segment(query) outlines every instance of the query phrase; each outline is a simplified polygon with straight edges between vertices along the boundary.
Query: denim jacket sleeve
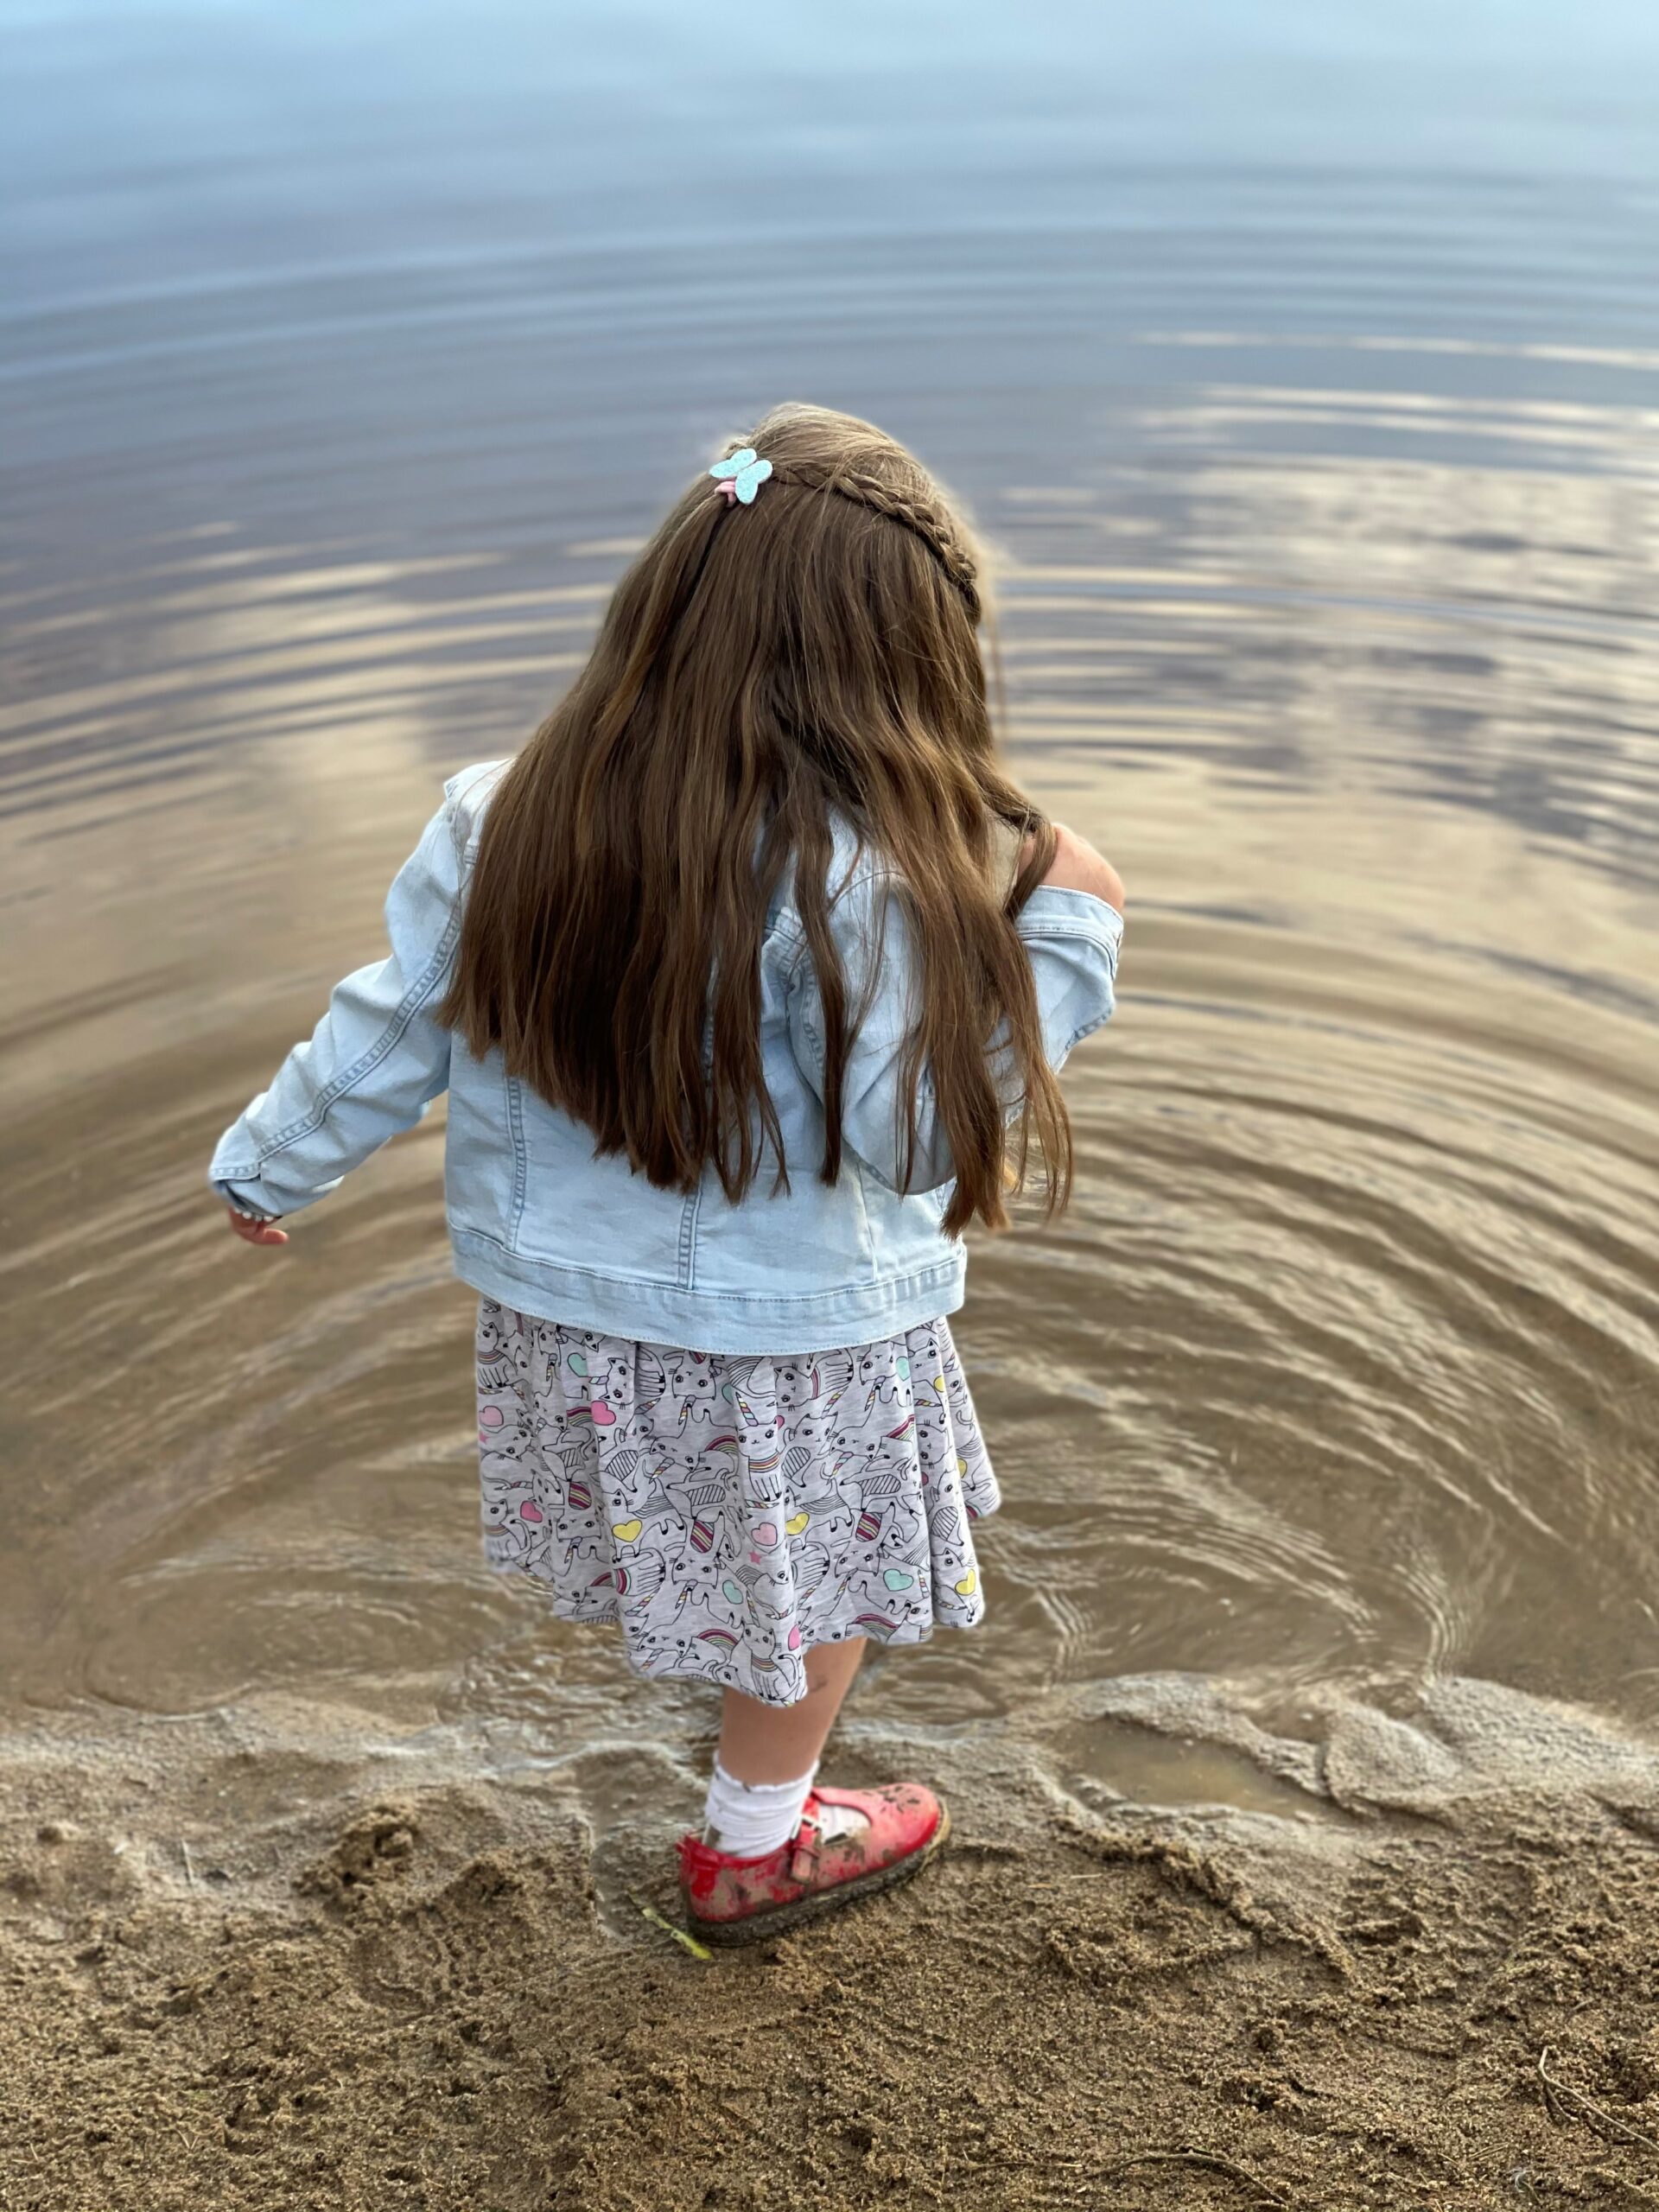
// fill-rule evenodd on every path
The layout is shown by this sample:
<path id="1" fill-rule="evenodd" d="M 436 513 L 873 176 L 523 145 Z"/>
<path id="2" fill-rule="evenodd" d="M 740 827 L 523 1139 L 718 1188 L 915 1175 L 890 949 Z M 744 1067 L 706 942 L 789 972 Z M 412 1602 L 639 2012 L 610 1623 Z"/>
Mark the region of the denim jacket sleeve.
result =
<path id="1" fill-rule="evenodd" d="M 455 804 L 456 778 L 446 789 L 445 800 L 391 887 L 385 907 L 390 955 L 342 980 L 309 1040 L 295 1046 L 270 1084 L 219 1140 L 208 1172 L 208 1181 L 239 1211 L 277 1217 L 296 1211 L 323 1196 L 393 1135 L 413 1125 L 448 1083 L 450 1037 L 434 1017 L 448 981 L 459 934 L 465 830 Z"/>
<path id="2" fill-rule="evenodd" d="M 842 1095 L 844 1141 L 889 1189 L 899 1190 L 906 1128 L 900 1081 L 906 1039 L 914 1020 L 915 958 L 902 896 L 881 896 L 896 880 L 878 869 L 854 878 L 830 906 L 830 927 L 847 979 L 849 1007 L 855 1009 L 874 969 L 874 996 L 849 1049 Z M 1039 886 L 1017 918 L 1016 928 L 1031 960 L 1046 1058 L 1058 1071 L 1077 1043 L 1103 1025 L 1114 1011 L 1117 961 L 1123 925 L 1116 910 L 1087 893 Z M 810 956 L 803 946 L 793 967 L 789 1006 L 791 1039 L 797 1062 L 821 1102 L 823 1096 L 824 1045 L 822 996 Z M 914 1160 L 907 1187 L 912 1192 L 937 1189 L 955 1176 L 947 1137 L 939 1122 L 930 1071 L 924 1066 L 918 1084 Z M 993 1039 L 990 1049 L 1010 1118 L 1022 1104 L 1005 1040 Z"/>

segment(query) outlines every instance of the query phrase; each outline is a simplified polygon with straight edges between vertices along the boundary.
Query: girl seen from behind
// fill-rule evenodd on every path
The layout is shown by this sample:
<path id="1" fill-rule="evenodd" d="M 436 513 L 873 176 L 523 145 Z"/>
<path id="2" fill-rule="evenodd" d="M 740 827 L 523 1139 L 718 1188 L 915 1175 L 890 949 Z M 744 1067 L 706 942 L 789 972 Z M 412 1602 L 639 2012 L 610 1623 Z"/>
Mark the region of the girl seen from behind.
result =
<path id="1" fill-rule="evenodd" d="M 817 407 L 779 408 L 683 495 L 619 586 L 582 675 L 522 753 L 457 775 L 386 901 L 391 955 L 340 983 L 318 1027 L 219 1142 L 209 1173 L 241 1237 L 261 1245 L 447 1089 L 446 1198 L 456 1270 L 479 1294 L 477 1379 L 484 1546 L 495 1567 L 537 1580 L 560 1618 L 617 1624 L 636 1672 L 720 1687 L 722 1725 L 702 1827 L 678 1847 L 690 1923 L 713 1941 L 752 1941 L 915 1872 L 946 1840 L 948 1813 L 918 1781 L 857 1792 L 817 1786 L 818 1756 L 869 1639 L 903 1646 L 983 1616 L 974 1529 L 1000 1495 L 947 1319 L 963 1300 L 966 1225 L 1007 1226 L 1007 1195 L 1040 1171 L 1051 1209 L 1065 1202 L 1071 1144 L 1057 1070 L 1112 1011 L 1123 897 L 1116 872 L 1082 840 L 1046 823 L 999 764 L 986 702 L 979 558 L 963 522 L 908 451 L 862 421 Z"/>

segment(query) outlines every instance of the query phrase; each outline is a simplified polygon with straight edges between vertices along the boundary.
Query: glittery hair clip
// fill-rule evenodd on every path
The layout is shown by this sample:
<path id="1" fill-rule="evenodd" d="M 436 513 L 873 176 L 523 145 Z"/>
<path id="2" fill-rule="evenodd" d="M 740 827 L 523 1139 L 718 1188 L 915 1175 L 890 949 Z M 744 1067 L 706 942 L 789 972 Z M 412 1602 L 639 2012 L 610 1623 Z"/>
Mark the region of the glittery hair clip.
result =
<path id="1" fill-rule="evenodd" d="M 728 505 L 740 502 L 747 506 L 753 503 L 759 486 L 773 474 L 772 461 L 758 458 L 754 448 L 744 448 L 709 468 L 709 474 L 719 481 L 719 488 L 726 496 Z"/>

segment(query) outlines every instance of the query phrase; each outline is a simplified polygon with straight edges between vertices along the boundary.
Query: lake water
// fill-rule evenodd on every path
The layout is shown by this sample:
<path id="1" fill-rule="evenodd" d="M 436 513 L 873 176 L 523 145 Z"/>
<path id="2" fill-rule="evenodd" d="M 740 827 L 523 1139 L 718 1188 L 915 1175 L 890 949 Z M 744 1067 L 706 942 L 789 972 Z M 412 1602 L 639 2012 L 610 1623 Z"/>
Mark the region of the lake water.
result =
<path id="1" fill-rule="evenodd" d="M 1008 1503 L 984 1535 L 988 1625 L 875 1662 L 855 1707 L 871 1726 L 988 1723 L 1037 1759 L 1134 1779 L 1121 1738 L 1073 1726 L 1081 1694 L 1118 1675 L 1217 1675 L 1286 1726 L 1333 1696 L 1398 1704 L 1446 1673 L 1584 1699 L 1635 1725 L 1658 1715 L 1659 925 L 1659 16 L 1632 6 L 1176 6 L 1132 24 L 1116 9 L 752 11 L 308 4 L 3 8 L 10 117 L 0 137 L 4 721 L 0 749 L 4 1423 L 0 1661 L 9 1705 L 189 1712 L 273 1694 L 405 1732 L 463 1720 L 564 1759 L 707 1721 L 706 1698 L 629 1683 L 609 1638 L 562 1626 L 483 1567 L 474 1535 L 468 1294 L 449 1278 L 439 1199 L 442 1116 L 378 1159 L 275 1256 L 233 1245 L 200 1181 L 213 1139 L 378 938 L 378 903 L 448 772 L 514 748 L 571 675 L 627 552 L 718 437 L 785 396 L 868 413 L 914 444 L 970 504 L 997 548 L 1014 772 L 1116 859 L 1132 893 L 1120 1019 L 1071 1069 L 1079 1189 L 1063 1221 L 976 1245 L 959 1335 Z"/>

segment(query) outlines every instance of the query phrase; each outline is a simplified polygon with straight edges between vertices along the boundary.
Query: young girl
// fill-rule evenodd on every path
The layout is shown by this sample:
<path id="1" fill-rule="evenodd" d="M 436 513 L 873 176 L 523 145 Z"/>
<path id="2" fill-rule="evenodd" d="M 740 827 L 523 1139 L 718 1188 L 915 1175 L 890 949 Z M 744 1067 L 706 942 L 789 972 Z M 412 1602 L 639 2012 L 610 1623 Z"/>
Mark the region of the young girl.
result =
<path id="1" fill-rule="evenodd" d="M 945 1808 L 918 1783 L 856 1792 L 816 1786 L 818 1756 L 868 1640 L 912 1645 L 984 1612 L 972 1527 L 1000 1498 L 946 1318 L 963 1300 L 965 1225 L 1001 1228 L 1035 1142 L 1052 1211 L 1069 1189 L 1070 1130 L 1054 1071 L 1112 1011 L 1123 891 L 1112 868 L 1080 839 L 1046 823 L 998 766 L 987 710 L 977 557 L 965 526 L 913 456 L 868 424 L 827 410 L 780 407 L 685 492 L 618 588 L 582 675 L 517 759 L 458 774 L 387 899 L 391 957 L 342 982 L 317 1028 L 219 1142 L 209 1173 L 238 1236 L 261 1246 L 447 1089 L 446 1201 L 457 1272 L 480 1292 L 477 1373 L 485 1550 L 494 1566 L 538 1579 L 561 1618 L 618 1624 L 636 1671 L 721 1685 L 723 1718 L 702 1829 L 678 1847 L 689 1919 L 711 1941 L 752 1941 L 917 1872 L 947 1837 Z"/>

